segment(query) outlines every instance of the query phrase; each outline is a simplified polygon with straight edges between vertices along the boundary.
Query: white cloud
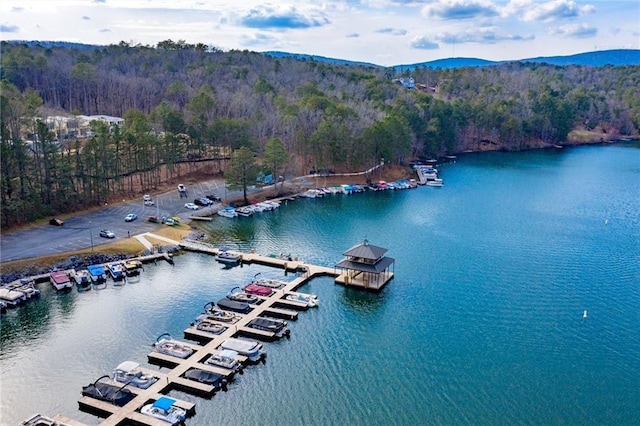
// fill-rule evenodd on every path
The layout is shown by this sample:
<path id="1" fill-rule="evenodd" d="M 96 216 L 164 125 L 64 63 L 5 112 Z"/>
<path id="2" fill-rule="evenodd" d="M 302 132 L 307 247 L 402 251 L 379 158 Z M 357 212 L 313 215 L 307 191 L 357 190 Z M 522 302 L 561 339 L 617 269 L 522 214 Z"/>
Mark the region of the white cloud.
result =
<path id="1" fill-rule="evenodd" d="M 571 24 L 569 25 L 565 25 L 554 28 L 549 32 L 553 35 L 559 35 L 564 37 L 579 38 L 588 38 L 596 36 L 598 32 L 597 29 L 586 24 Z"/>
<path id="2" fill-rule="evenodd" d="M 595 6 L 589 4 L 583 5 L 578 5 L 574 0 L 554 0 L 545 2 L 531 2 L 523 13 L 522 17 L 524 21 L 533 21 L 550 22 L 563 19 L 574 18 L 587 14 L 595 12 Z"/>
<path id="3" fill-rule="evenodd" d="M 431 50 L 438 49 L 439 47 L 438 43 L 433 42 L 424 36 L 418 36 L 413 38 L 410 43 L 410 47 L 416 49 L 420 49 Z"/>

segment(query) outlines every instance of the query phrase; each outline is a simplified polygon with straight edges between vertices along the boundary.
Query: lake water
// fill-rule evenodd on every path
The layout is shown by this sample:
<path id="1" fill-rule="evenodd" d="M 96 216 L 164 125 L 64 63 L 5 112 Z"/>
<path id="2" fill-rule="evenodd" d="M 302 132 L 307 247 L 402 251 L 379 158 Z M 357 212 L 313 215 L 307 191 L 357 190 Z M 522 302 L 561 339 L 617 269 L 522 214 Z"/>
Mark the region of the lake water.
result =
<path id="1" fill-rule="evenodd" d="M 545 425 L 587 424 L 636 425 L 640 423 L 640 150 L 637 143 L 534 152 L 469 154 L 439 168 L 446 187 L 295 200 L 270 213 L 234 220 L 216 218 L 207 225 L 212 243 L 264 254 L 290 254 L 310 263 L 333 266 L 347 248 L 364 240 L 389 249 L 387 255 L 396 259 L 394 280 L 378 295 L 334 285 L 332 278 L 315 279 L 299 290 L 318 294 L 321 307 L 303 313 L 290 325 L 292 338 L 266 344 L 267 363 L 249 367 L 227 389 L 208 400 L 177 391 L 169 394 L 196 403 L 196 415 L 186 421 L 190 425 L 302 425 L 526 424 Z M 167 331 L 178 339 L 207 302 L 224 296 L 233 287 L 250 281 L 255 274 L 285 279 L 282 271 L 254 265 L 225 269 L 206 254 L 177 255 L 174 267 L 163 262 L 146 266 L 139 282 L 80 293 L 57 294 L 50 286 L 42 284 L 43 297 L 1 317 L 0 425 L 15 425 L 33 413 L 62 414 L 88 424 L 99 424 L 101 419 L 77 410 L 81 388 L 128 359 L 145 364 L 155 337 Z"/>

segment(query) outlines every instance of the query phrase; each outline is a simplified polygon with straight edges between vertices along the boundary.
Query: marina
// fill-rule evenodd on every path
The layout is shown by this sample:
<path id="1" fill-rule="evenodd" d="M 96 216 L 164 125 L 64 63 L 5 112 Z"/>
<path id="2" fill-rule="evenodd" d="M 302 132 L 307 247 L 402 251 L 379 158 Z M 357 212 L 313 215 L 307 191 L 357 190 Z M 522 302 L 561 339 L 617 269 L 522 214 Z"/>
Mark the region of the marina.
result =
<path id="1" fill-rule="evenodd" d="M 447 185 L 441 190 L 367 192 L 356 196 L 325 196 L 323 200 L 299 199 L 270 213 L 236 220 L 213 218 L 207 237 L 212 247 L 227 246 L 244 255 L 259 253 L 276 261 L 324 266 L 332 272 L 350 243 L 367 240 L 387 248 L 395 261 L 393 282 L 376 293 L 336 284 L 333 274 L 313 278 L 293 292 L 318 295 L 321 307 L 299 311 L 299 321 L 289 321 L 292 338 L 260 343 L 268 356 L 247 366 L 209 400 L 176 387 L 163 396 L 194 405 L 196 413 L 185 424 L 298 424 L 301 413 L 320 424 L 497 424 L 634 424 L 637 414 L 638 335 L 632 314 L 639 301 L 634 278 L 638 276 L 638 231 L 636 190 L 638 150 L 609 146 L 548 152 L 500 153 L 459 157 L 453 166 L 441 166 Z M 126 359 L 144 364 L 156 338 L 167 331 L 176 340 L 191 340 L 182 335 L 206 304 L 261 278 L 289 281 L 306 273 L 253 262 L 227 268 L 207 253 L 183 250 L 175 255 L 175 267 L 164 261 L 145 266 L 138 284 L 86 292 L 58 292 L 50 285 L 39 285 L 43 295 L 2 316 L 2 414 L 8 424 L 18 424 L 38 412 L 44 415 L 59 413 L 90 426 L 105 421 L 77 408 L 81 389 Z M 152 364 L 146 368 L 159 375 L 172 370 Z M 140 401 L 141 407 L 154 401 Z"/>

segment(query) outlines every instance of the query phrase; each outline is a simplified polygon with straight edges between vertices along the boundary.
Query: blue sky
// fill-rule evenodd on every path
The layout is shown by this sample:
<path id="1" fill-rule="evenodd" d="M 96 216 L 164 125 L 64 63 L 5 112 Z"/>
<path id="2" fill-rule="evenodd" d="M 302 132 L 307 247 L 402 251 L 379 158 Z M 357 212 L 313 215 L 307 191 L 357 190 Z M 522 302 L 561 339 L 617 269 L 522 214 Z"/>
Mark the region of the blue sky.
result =
<path id="1" fill-rule="evenodd" d="M 223 50 L 235 49 L 257 51 L 277 50 L 374 63 L 385 66 L 415 63 L 451 57 L 474 57 L 491 60 L 513 60 L 541 56 L 564 56 L 589 51 L 621 48 L 640 49 L 640 0 L 540 0 L 381 0 L 279 1 L 267 2 L 243 0 L 4 0 L 0 4 L 0 31 L 2 40 L 35 40 L 66 41 L 102 45 L 126 42 L 153 46 L 166 39 L 211 45 Z"/>

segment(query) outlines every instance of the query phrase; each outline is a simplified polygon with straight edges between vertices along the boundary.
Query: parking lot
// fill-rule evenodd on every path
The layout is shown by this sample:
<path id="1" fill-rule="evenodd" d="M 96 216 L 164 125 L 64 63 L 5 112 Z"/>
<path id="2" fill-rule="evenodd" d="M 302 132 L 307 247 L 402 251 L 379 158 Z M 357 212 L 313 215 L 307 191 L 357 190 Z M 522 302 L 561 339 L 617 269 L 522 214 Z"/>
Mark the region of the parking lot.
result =
<path id="1" fill-rule="evenodd" d="M 161 194 L 151 194 L 154 202 L 154 206 L 145 206 L 142 195 L 136 199 L 128 200 L 112 205 L 107 205 L 93 212 L 75 215 L 64 219 L 64 226 L 54 226 L 47 224 L 40 226 L 8 233 L 3 232 L 0 242 L 0 262 L 9 261 L 75 251 L 139 234 L 156 230 L 165 225 L 148 222 L 147 217 L 152 215 L 169 217 L 178 216 L 184 221 L 194 214 L 205 213 L 202 208 L 198 211 L 187 210 L 184 206 L 185 202 L 192 202 L 197 198 L 215 194 L 223 198 L 222 202 L 206 208 L 209 214 L 214 214 L 228 198 L 238 196 L 238 191 L 226 192 L 222 179 L 186 185 L 187 197 L 181 197 L 177 189 Z M 102 229 L 111 230 L 115 235 L 114 239 L 103 238 L 98 235 Z M 138 216 L 137 220 L 125 222 L 124 217 L 132 212 Z"/>

